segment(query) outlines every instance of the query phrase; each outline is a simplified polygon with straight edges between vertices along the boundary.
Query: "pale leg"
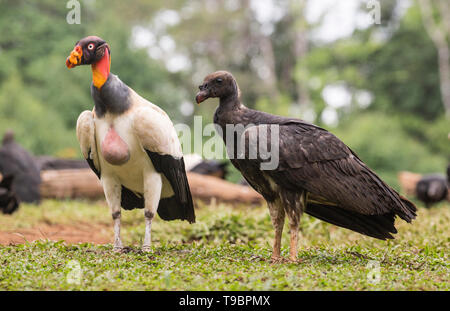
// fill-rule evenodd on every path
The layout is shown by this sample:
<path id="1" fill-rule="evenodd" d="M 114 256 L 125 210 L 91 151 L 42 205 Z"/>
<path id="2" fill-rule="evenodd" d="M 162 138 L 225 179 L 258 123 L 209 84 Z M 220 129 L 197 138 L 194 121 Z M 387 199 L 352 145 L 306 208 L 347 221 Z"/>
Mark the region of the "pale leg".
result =
<path id="1" fill-rule="evenodd" d="M 298 239 L 299 225 L 301 213 L 301 209 L 299 208 L 301 204 L 300 202 L 296 202 L 295 206 L 289 206 L 288 211 L 287 209 L 286 213 L 288 217 L 290 233 L 290 255 L 289 257 L 290 261 L 296 261 L 297 259 L 298 247 Z"/>
<path id="2" fill-rule="evenodd" d="M 297 260 L 298 250 L 298 236 L 299 226 L 297 222 L 296 224 L 292 225 L 290 225 L 290 259 L 291 261 L 295 261 Z"/>
<path id="3" fill-rule="evenodd" d="M 280 205 L 278 201 L 268 203 L 269 207 L 269 210 L 271 218 L 275 231 L 275 236 L 273 244 L 272 261 L 276 262 L 281 260 L 281 241 L 284 224 L 285 216 L 285 211 Z"/>
<path id="4" fill-rule="evenodd" d="M 120 235 L 121 217 L 121 185 L 114 178 L 106 177 L 102 179 L 105 196 L 108 204 L 110 208 L 112 217 L 114 222 L 114 246 L 113 250 L 116 252 L 120 252 L 123 248 L 121 239 Z"/>
<path id="5" fill-rule="evenodd" d="M 306 192 L 304 192 L 299 196 L 295 199 L 295 205 L 288 206 L 286 212 L 289 220 L 290 234 L 290 255 L 289 259 L 294 262 L 297 261 L 298 251 L 298 237 L 299 227 L 301 216 L 306 206 L 307 198 Z"/>
<path id="6" fill-rule="evenodd" d="M 145 223 L 145 234 L 142 249 L 145 253 L 151 251 L 151 227 L 152 221 L 156 213 L 158 206 L 160 198 L 162 187 L 162 179 L 160 174 L 155 172 L 151 172 L 153 173 L 144 174 L 144 195 L 145 205 L 144 209 Z"/>

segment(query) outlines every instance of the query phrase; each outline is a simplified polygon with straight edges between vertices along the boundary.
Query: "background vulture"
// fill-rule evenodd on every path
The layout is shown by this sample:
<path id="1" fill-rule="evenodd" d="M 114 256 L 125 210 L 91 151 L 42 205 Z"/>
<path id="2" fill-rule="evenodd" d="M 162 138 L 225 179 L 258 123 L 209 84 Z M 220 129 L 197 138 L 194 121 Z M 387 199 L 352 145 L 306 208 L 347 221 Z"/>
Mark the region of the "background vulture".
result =
<path id="1" fill-rule="evenodd" d="M 255 134 L 261 139 L 259 130 L 271 124 L 279 125 L 279 164 L 274 170 L 261 170 L 260 166 L 264 161 L 260 156 L 253 160 L 248 156 L 249 150 L 246 143 L 245 158 L 236 160 L 237 154 L 229 155 L 233 164 L 243 175 L 249 184 L 266 199 L 275 230 L 272 259 L 276 261 L 280 260 L 281 239 L 285 216 L 287 213 L 290 227 L 290 260 L 296 260 L 299 223 L 301 214 L 305 212 L 324 221 L 382 240 L 393 238 L 392 234 L 397 232 L 394 224 L 396 215 L 410 223 L 416 216 L 416 208 L 411 202 L 401 196 L 384 182 L 369 168 L 363 163 L 359 157 L 334 135 L 319 127 L 298 119 L 277 116 L 247 108 L 240 101 L 240 91 L 234 78 L 229 72 L 221 71 L 209 75 L 205 78 L 196 97 L 197 104 L 211 97 L 220 97 L 220 103 L 214 115 L 214 123 L 220 127 L 224 141 L 227 142 L 226 124 L 241 124 L 248 128 L 240 135 L 235 132 L 231 141 L 235 146 Z M 267 133 L 268 143 L 270 147 L 270 133 Z"/>
<path id="2" fill-rule="evenodd" d="M 217 161 L 213 160 L 205 160 L 199 163 L 191 169 L 188 171 L 194 172 L 198 174 L 212 176 L 214 176 L 221 179 L 226 179 L 228 173 L 227 168 L 227 163 Z"/>
<path id="3" fill-rule="evenodd" d="M 40 186 L 41 180 L 40 175 L 40 171 L 33 158 L 25 149 L 15 142 L 14 138 L 14 134 L 11 130 L 5 133 L 0 151 L 0 173 L 4 176 L 9 176 L 13 177 L 11 188 L 21 202 L 34 203 L 39 203 L 41 198 L 40 195 Z"/>
<path id="4" fill-rule="evenodd" d="M 91 94 L 94 101 L 94 110 L 82 112 L 77 121 L 77 135 L 83 155 L 91 168 L 101 180 L 107 202 L 110 207 L 114 223 L 114 250 L 119 252 L 122 248 L 120 233 L 121 206 L 125 209 L 144 208 L 145 222 L 145 235 L 143 245 L 143 251 L 150 251 L 152 219 L 157 211 L 163 220 L 172 220 L 176 219 L 187 220 L 191 223 L 195 221 L 192 198 L 187 180 L 181 146 L 171 120 L 163 110 L 143 98 L 125 84 L 115 75 L 110 73 L 110 47 L 104 40 L 95 36 L 89 36 L 77 42 L 66 62 L 68 68 L 90 64 L 92 69 L 93 79 L 91 87 Z"/>
<path id="5" fill-rule="evenodd" d="M 446 199 L 448 194 L 448 188 L 450 184 L 450 164 L 447 168 L 447 179 L 444 175 L 435 174 L 423 176 L 419 181 L 416 186 L 416 194 L 418 199 L 425 203 L 425 205 L 428 209 L 433 204 L 442 201 Z"/>
<path id="6" fill-rule="evenodd" d="M 11 214 L 17 210 L 19 206 L 19 202 L 17 197 L 12 190 L 12 185 L 14 178 L 11 174 L 7 176 L 0 177 L 0 211 L 5 214 Z"/>
<path id="7" fill-rule="evenodd" d="M 192 172 L 203 175 L 214 176 L 222 179 L 226 179 L 228 174 L 227 162 L 212 160 L 203 159 L 200 155 L 194 153 L 192 154 L 188 154 L 184 156 L 185 166 L 187 171 Z"/>

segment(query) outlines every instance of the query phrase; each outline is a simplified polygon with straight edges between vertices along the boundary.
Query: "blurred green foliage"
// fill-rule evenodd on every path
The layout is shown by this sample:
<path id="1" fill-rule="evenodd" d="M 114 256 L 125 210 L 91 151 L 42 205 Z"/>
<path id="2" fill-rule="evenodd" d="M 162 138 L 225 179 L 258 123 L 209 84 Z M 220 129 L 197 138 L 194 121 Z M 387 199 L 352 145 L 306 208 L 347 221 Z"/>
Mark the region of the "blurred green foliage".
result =
<path id="1" fill-rule="evenodd" d="M 281 18 L 273 18 L 269 28 L 259 20 L 249 1 L 233 2 L 216 0 L 130 1 L 81 0 L 81 24 L 69 25 L 66 21 L 66 1 L 50 0 L 33 1 L 21 0 L 2 0 L 0 7 L 0 136 L 9 128 L 14 130 L 20 143 L 35 154 L 80 155 L 74 129 L 79 112 L 93 107 L 90 95 L 91 72 L 88 66 L 69 70 L 65 66 L 65 60 L 75 43 L 82 37 L 95 34 L 107 40 L 112 50 L 112 71 L 141 95 L 166 110 L 174 122 L 192 123 L 192 117 L 181 113 L 181 103 L 193 103 L 197 86 L 206 74 L 216 70 L 229 70 L 236 76 L 242 91 L 242 101 L 248 106 L 276 114 L 305 117 L 301 99 L 308 98 L 317 124 L 332 131 L 353 149 L 371 167 L 395 186 L 398 170 L 408 170 L 422 173 L 444 171 L 450 155 L 449 142 L 450 122 L 445 117 L 439 89 L 439 76 L 436 50 L 423 26 L 420 11 L 415 2 L 402 15 L 396 14 L 397 0 L 383 1 L 382 23 L 363 29 L 358 29 L 350 36 L 328 43 L 304 40 L 321 21 L 311 25 L 305 22 L 301 8 L 293 6 L 295 1 L 276 2 L 284 12 Z M 344 85 L 352 94 L 352 105 L 336 109 L 340 122 L 336 128 L 324 124 L 321 117 L 327 105 L 323 97 L 323 89 L 334 82 Z M 173 39 L 175 52 L 184 56 L 190 63 L 183 71 L 169 72 L 164 60 L 149 57 L 149 51 L 169 38 Z M 136 46 L 131 40 L 136 26 L 151 31 L 155 39 L 146 46 Z M 194 115 L 204 115 L 204 122 L 211 122 L 217 100 L 194 107 Z M 372 101 L 368 107 L 358 106 L 355 96 L 360 91 L 371 93 Z M 299 53 L 297 47 L 301 42 L 306 43 L 304 54 Z M 168 12 L 177 16 L 172 22 L 163 14 Z M 231 179 L 236 182 L 241 177 L 233 170 Z"/>
<path id="2" fill-rule="evenodd" d="M 129 12 L 124 8 L 125 4 L 119 1 L 98 2 L 82 1 L 82 23 L 70 25 L 66 22 L 67 12 L 66 1 L 50 0 L 37 1 L 15 0 L 0 1 L 0 28 L 2 33 L 0 40 L 0 135 L 9 128 L 13 129 L 19 142 L 26 148 L 37 154 L 55 154 L 66 148 L 73 148 L 79 153 L 74 130 L 77 118 L 81 111 L 92 108 L 93 104 L 90 94 L 91 73 L 89 66 L 68 70 L 65 65 L 65 60 L 75 44 L 82 37 L 93 34 L 107 39 L 112 49 L 112 71 L 144 97 L 162 106 L 169 114 L 177 116 L 179 110 L 177 106 L 182 99 L 181 92 L 172 81 L 164 67 L 148 57 L 144 51 L 130 48 L 129 39 L 133 20 L 128 18 Z"/>
<path id="3" fill-rule="evenodd" d="M 345 142 L 359 157 L 379 174 L 389 184 L 398 188 L 397 173 L 399 169 L 408 169 L 420 173 L 439 172 L 443 173 L 448 161 L 442 154 L 450 154 L 450 147 L 446 137 L 448 130 L 448 120 L 443 118 L 436 123 L 424 121 L 411 117 L 403 119 L 398 116 L 393 116 L 377 112 L 354 115 L 333 132 Z M 416 128 L 423 128 L 427 130 L 420 133 L 420 137 L 414 133 L 407 133 L 411 122 L 415 122 Z M 434 137 L 442 138 L 433 143 L 435 150 L 425 143 Z"/>

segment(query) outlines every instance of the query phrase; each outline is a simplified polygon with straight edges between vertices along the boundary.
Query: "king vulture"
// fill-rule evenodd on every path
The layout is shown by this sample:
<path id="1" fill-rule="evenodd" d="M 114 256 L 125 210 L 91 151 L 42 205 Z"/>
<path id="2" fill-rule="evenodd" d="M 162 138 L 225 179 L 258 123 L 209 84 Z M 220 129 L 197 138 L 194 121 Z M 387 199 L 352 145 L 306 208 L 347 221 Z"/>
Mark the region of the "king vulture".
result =
<path id="1" fill-rule="evenodd" d="M 415 206 L 382 181 L 359 157 L 334 135 L 322 128 L 298 119 L 273 115 L 247 108 L 240 102 L 240 91 L 234 78 L 229 72 L 221 71 L 206 76 L 196 97 L 197 104 L 213 96 L 221 99 L 214 116 L 214 122 L 219 128 L 225 143 L 239 144 L 246 143 L 251 136 L 256 134 L 257 139 L 267 138 L 267 145 L 272 146 L 271 135 L 262 133 L 267 132 L 268 125 L 278 125 L 279 165 L 273 169 L 265 170 L 261 169 L 261 164 L 267 162 L 259 154 L 255 157 L 249 156 L 249 145 L 245 144 L 244 157 L 237 154 L 229 154 L 232 164 L 239 170 L 250 185 L 264 197 L 267 202 L 275 231 L 272 258 L 273 262 L 281 260 L 280 253 L 281 239 L 285 216 L 287 214 L 290 227 L 290 260 L 295 261 L 297 257 L 297 245 L 300 216 L 304 212 L 327 222 L 382 240 L 394 238 L 391 234 L 398 232 L 394 225 L 396 215 L 410 223 L 416 216 Z M 227 125 L 243 125 L 246 129 L 240 133 L 236 132 L 227 140 Z M 227 150 L 238 150 L 235 147 L 231 148 L 227 144 Z"/>
<path id="2" fill-rule="evenodd" d="M 114 222 L 114 251 L 121 251 L 122 245 L 120 234 L 121 207 L 127 210 L 138 208 L 144 209 L 145 223 L 145 234 L 142 249 L 150 252 L 151 236 L 151 224 L 156 212 L 163 220 L 186 220 L 191 223 L 195 222 L 195 217 L 192 199 L 186 175 L 182 151 L 174 126 L 166 113 L 160 108 L 140 96 L 110 71 L 110 47 L 104 40 L 96 36 L 89 36 L 78 41 L 66 61 L 67 68 L 72 68 L 79 65 L 91 65 L 93 79 L 91 87 L 91 93 L 94 103 L 94 110 L 81 112 L 77 122 L 76 131 L 82 153 L 91 168 L 100 179 Z"/>

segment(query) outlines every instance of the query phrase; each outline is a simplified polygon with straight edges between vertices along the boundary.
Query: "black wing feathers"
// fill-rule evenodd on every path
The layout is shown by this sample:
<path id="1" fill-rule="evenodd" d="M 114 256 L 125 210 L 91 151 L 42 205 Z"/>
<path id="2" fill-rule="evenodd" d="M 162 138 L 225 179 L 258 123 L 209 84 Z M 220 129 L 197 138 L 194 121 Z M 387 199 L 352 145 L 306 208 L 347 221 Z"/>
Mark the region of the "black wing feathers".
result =
<path id="1" fill-rule="evenodd" d="M 165 155 L 147 150 L 146 151 L 152 162 L 157 172 L 162 173 L 168 180 L 174 192 L 175 196 L 170 198 L 164 198 L 160 200 L 160 204 L 158 208 L 158 213 L 161 218 L 165 220 L 169 220 L 178 219 L 187 220 L 191 223 L 195 222 L 195 216 L 192 198 L 186 174 L 184 161 L 183 157 L 178 159 L 170 155 Z"/>
<path id="2" fill-rule="evenodd" d="M 268 173 L 273 175 L 277 182 L 288 184 L 292 187 L 300 186 L 310 192 L 324 197 L 335 202 L 344 209 L 366 215 L 382 215 L 393 212 L 409 223 L 416 215 L 414 205 L 402 197 L 394 190 L 385 183 L 369 168 L 341 141 L 337 137 L 323 129 L 312 127 L 305 131 L 305 126 L 300 127 L 300 131 L 293 125 L 280 127 L 280 169 Z"/>
<path id="3" fill-rule="evenodd" d="M 86 160 L 89 166 L 99 179 L 101 178 L 101 175 L 99 169 L 98 171 L 94 164 L 93 160 L 90 158 L 86 158 Z M 91 150 L 89 150 L 88 155 L 92 154 L 91 153 Z"/>
<path id="4" fill-rule="evenodd" d="M 398 233 L 394 225 L 395 213 L 391 212 L 380 215 L 366 215 L 345 209 L 333 203 L 328 201 L 321 197 L 310 193 L 308 197 L 308 202 L 305 211 L 305 213 L 317 218 L 335 225 L 339 226 L 376 238 L 383 240 L 393 238 L 392 234 Z"/>
<path id="5" fill-rule="evenodd" d="M 126 210 L 131 210 L 137 208 L 141 209 L 144 208 L 144 198 L 141 196 L 139 196 L 132 191 L 127 188 L 123 186 L 122 185 L 121 192 L 121 206 Z M 86 160 L 89 166 L 99 179 L 101 178 L 101 174 L 99 170 L 95 167 L 93 160 L 89 158 L 86 159 Z M 91 152 L 90 150 L 88 154 L 92 153 Z"/>
<path id="6" fill-rule="evenodd" d="M 169 181 L 174 192 L 174 196 L 167 198 L 161 198 L 159 204 L 157 212 L 160 217 L 164 220 L 174 220 L 176 219 L 187 220 L 191 223 L 195 222 L 195 215 L 192 198 L 186 174 L 184 162 L 183 158 L 177 159 L 169 155 L 161 155 L 157 153 L 146 150 L 157 172 L 162 173 Z M 145 203 L 142 194 L 137 194 L 122 185 L 121 196 L 121 206 L 126 210 L 131 210 L 136 208 L 143 209 Z M 96 168 L 92 159 L 88 158 L 86 160 L 89 166 L 100 180 L 101 174 Z"/>
<path id="7" fill-rule="evenodd" d="M 361 161 L 355 153 L 333 134 L 321 128 L 305 122 L 261 113 L 252 117 L 256 124 L 279 124 L 279 165 L 277 169 L 264 171 L 264 174 L 270 176 L 281 189 L 295 192 L 306 190 L 310 194 L 323 197 L 323 201 L 308 201 L 305 212 L 330 223 L 350 229 L 372 237 L 383 239 L 392 238 L 391 233 L 397 233 L 394 225 L 395 215 L 409 222 L 416 217 L 416 207 L 381 180 L 376 174 Z M 247 156 L 244 161 L 238 162 L 243 174 L 257 163 L 262 163 L 263 159 L 251 160 Z M 267 149 L 271 148 L 270 135 L 266 135 L 269 139 Z"/>

